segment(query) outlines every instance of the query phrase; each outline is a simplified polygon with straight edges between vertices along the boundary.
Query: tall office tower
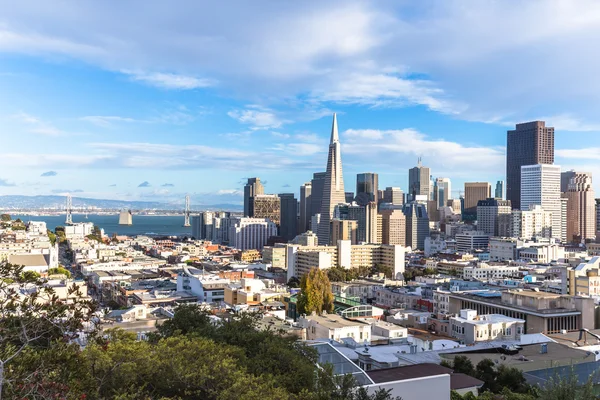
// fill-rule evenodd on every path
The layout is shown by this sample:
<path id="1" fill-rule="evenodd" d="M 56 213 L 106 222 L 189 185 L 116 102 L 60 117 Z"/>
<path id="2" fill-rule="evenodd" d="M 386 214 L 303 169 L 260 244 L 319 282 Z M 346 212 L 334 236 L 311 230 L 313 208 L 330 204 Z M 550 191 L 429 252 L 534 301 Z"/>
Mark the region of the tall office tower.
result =
<path id="1" fill-rule="evenodd" d="M 300 195 L 298 233 L 303 233 L 310 230 L 311 207 L 312 195 L 312 185 L 309 181 L 300 187 Z"/>
<path id="2" fill-rule="evenodd" d="M 552 213 L 544 210 L 540 205 L 533 205 L 527 210 L 512 210 L 512 223 L 510 236 L 518 238 L 530 239 L 536 237 L 550 238 L 552 229 Z"/>
<path id="3" fill-rule="evenodd" d="M 229 216 L 216 215 L 224 213 L 217 213 L 213 219 L 213 226 L 212 239 L 211 239 L 213 243 L 225 244 L 229 242 L 229 236 L 230 224 L 231 220 Z"/>
<path id="4" fill-rule="evenodd" d="M 493 196 L 497 199 L 502 200 L 504 199 L 504 182 L 502 181 L 497 181 L 495 189 L 495 196 Z"/>
<path id="5" fill-rule="evenodd" d="M 323 196 L 321 204 L 321 216 L 318 234 L 319 240 L 319 244 L 328 245 L 330 237 L 329 232 L 331 219 L 336 205 L 340 203 L 345 203 L 345 195 L 342 168 L 341 153 L 336 114 L 334 112 L 332 127 L 324 185 L 323 190 Z"/>
<path id="6" fill-rule="evenodd" d="M 487 182 L 465 182 L 464 186 L 465 188 L 464 201 L 463 220 L 475 220 L 477 215 L 477 205 L 480 200 L 485 200 L 491 197 L 491 185 Z"/>
<path id="7" fill-rule="evenodd" d="M 378 204 L 385 201 L 384 200 L 385 194 L 383 190 L 379 189 L 377 193 L 377 202 Z"/>
<path id="8" fill-rule="evenodd" d="M 430 192 L 430 168 L 422 166 L 421 158 L 418 159 L 418 164 L 416 167 L 409 169 L 408 195 L 410 196 L 410 200 L 414 201 L 413 195 L 421 195 L 426 196 L 429 200 Z"/>
<path id="9" fill-rule="evenodd" d="M 231 219 L 231 223 L 229 235 L 230 246 L 237 249 L 241 250 L 256 249 L 260 250 L 266 245 L 269 238 L 277 235 L 277 225 L 268 219 L 262 218 L 243 218 L 237 217 Z"/>
<path id="10" fill-rule="evenodd" d="M 380 213 L 382 221 L 381 228 L 382 244 L 399 245 L 406 246 L 406 218 L 401 209 L 389 209 L 388 210 L 384 210 Z"/>
<path id="11" fill-rule="evenodd" d="M 567 227 L 568 219 L 567 221 L 568 213 L 568 199 L 566 198 L 560 197 L 561 203 L 561 227 L 560 240 L 564 243 L 568 242 L 567 241 Z"/>
<path id="12" fill-rule="evenodd" d="M 365 234 L 366 238 L 365 241 L 372 244 L 376 243 L 380 243 L 379 237 L 378 222 L 378 215 L 377 204 L 374 200 L 365 206 L 366 225 L 366 230 Z"/>
<path id="13" fill-rule="evenodd" d="M 588 240 L 594 240 L 596 237 L 596 216 L 594 192 L 592 185 L 592 178 L 591 173 L 581 172 L 573 172 L 568 185 L 568 190 L 562 196 L 568 200 L 567 205 L 567 242 L 584 243 Z"/>
<path id="14" fill-rule="evenodd" d="M 191 218 L 192 231 L 192 235 L 195 239 L 200 240 L 212 240 L 213 232 L 213 220 L 216 213 L 206 211 L 200 213 L 200 214 Z"/>
<path id="15" fill-rule="evenodd" d="M 281 208 L 281 203 L 280 199 L 277 195 L 269 194 L 263 194 L 259 195 L 255 195 L 253 207 L 254 207 L 254 218 L 267 218 L 273 222 L 278 226 L 280 226 Z"/>
<path id="16" fill-rule="evenodd" d="M 595 199 L 596 203 L 596 226 L 597 238 L 600 232 L 600 199 Z"/>
<path id="17" fill-rule="evenodd" d="M 399 187 L 387 187 L 383 193 L 383 203 L 389 203 L 395 205 L 404 205 L 404 194 Z"/>
<path id="18" fill-rule="evenodd" d="M 353 220 L 357 222 L 357 243 L 366 242 L 367 240 L 367 226 L 366 207 L 354 203 L 347 206 L 343 206 L 339 207 L 338 216 L 339 218 L 344 219 Z"/>
<path id="19" fill-rule="evenodd" d="M 369 201 L 378 201 L 378 173 L 361 173 L 357 174 L 356 193 L 357 197 L 361 193 L 366 193 L 369 197 Z"/>
<path id="20" fill-rule="evenodd" d="M 506 237 L 510 236 L 512 220 L 512 209 L 510 201 L 490 198 L 486 200 L 479 200 L 477 207 L 477 230 L 481 231 L 490 236 L 502 237 Z"/>
<path id="21" fill-rule="evenodd" d="M 313 178 L 311 181 L 312 192 L 311 193 L 311 210 L 310 217 L 321 212 L 324 184 L 326 172 L 318 172 L 313 174 Z M 312 231 L 316 234 L 318 232 Z"/>
<path id="22" fill-rule="evenodd" d="M 560 190 L 562 194 L 568 191 L 569 184 L 571 180 L 571 178 L 575 177 L 577 173 L 573 170 L 562 172 L 561 173 L 561 186 Z"/>
<path id="23" fill-rule="evenodd" d="M 430 174 L 429 185 L 429 191 L 428 200 L 433 200 L 437 197 L 435 197 L 434 188 L 434 183 L 433 178 Z"/>
<path id="24" fill-rule="evenodd" d="M 352 203 L 354 200 L 354 193 L 352 192 L 345 192 L 345 202 L 348 203 Z"/>
<path id="25" fill-rule="evenodd" d="M 535 165 L 525 165 L 521 167 L 522 172 L 521 179 L 521 188 L 520 192 L 521 196 L 520 203 L 522 210 L 528 210 L 531 205 L 540 205 L 544 210 L 552 213 L 552 237 L 562 239 L 562 215 L 560 185 L 560 166 L 556 165 L 541 164 Z"/>
<path id="26" fill-rule="evenodd" d="M 283 194 L 279 194 L 280 204 L 280 235 L 284 241 L 288 242 L 294 239 L 297 233 L 297 228 L 298 202 L 293 193 L 285 193 Z"/>
<path id="27" fill-rule="evenodd" d="M 434 197 L 433 199 L 437 201 L 438 207 L 445 207 L 447 202 L 450 198 L 451 194 L 451 183 L 449 178 L 436 178 L 434 185 Z"/>
<path id="28" fill-rule="evenodd" d="M 544 164 L 554 164 L 554 128 L 550 127 L 546 127 L 544 121 L 534 121 L 525 123 L 517 124 L 515 130 L 507 131 L 506 186 L 506 199 L 511 201 L 511 204 L 514 209 L 524 209 L 521 205 L 521 166 Z"/>
<path id="29" fill-rule="evenodd" d="M 254 214 L 254 198 L 256 195 L 260 195 L 264 194 L 264 187 L 259 178 L 255 177 L 256 178 L 248 178 L 247 183 L 244 187 L 244 216 L 252 217 Z"/>
<path id="30" fill-rule="evenodd" d="M 406 220 L 406 234 L 405 238 L 406 246 L 411 248 L 412 250 L 419 249 L 424 249 L 425 238 L 429 236 L 429 219 L 427 213 L 426 207 L 424 204 L 412 201 L 405 204 L 403 210 Z"/>
<path id="31" fill-rule="evenodd" d="M 436 200 L 428 200 L 426 204 L 428 217 L 430 222 L 438 222 L 440 221 L 438 209 L 439 209 L 438 204 Z"/>
<path id="32" fill-rule="evenodd" d="M 331 220 L 330 234 L 331 233 L 330 245 L 337 245 L 338 240 L 350 240 L 353 245 L 358 244 L 357 237 L 357 232 L 358 228 L 357 221 L 353 220 L 346 220 L 335 218 Z"/>
<path id="33" fill-rule="evenodd" d="M 449 199 L 446 204 L 447 206 L 452 208 L 453 212 L 456 214 L 460 214 L 462 208 L 460 199 Z"/>

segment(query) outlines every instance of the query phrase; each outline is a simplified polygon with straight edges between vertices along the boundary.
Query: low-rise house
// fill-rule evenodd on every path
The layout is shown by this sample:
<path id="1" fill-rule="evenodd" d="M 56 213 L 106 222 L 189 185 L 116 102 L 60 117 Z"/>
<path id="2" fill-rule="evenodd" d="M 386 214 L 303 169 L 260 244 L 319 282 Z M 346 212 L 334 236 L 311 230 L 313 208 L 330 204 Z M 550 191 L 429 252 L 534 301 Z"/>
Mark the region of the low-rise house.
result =
<path id="1" fill-rule="evenodd" d="M 358 342 L 371 341 L 371 325 L 360 321 L 346 319 L 336 314 L 329 314 L 325 313 L 322 315 L 317 315 L 301 316 L 298 321 L 299 325 L 306 330 L 306 335 L 308 340 L 326 339 L 340 341 L 346 338 L 351 338 Z"/>
<path id="2" fill-rule="evenodd" d="M 499 314 L 478 315 L 475 310 L 464 309 L 460 311 L 460 316 L 450 317 L 450 334 L 466 344 L 471 344 L 482 341 L 503 340 L 519 340 L 521 335 L 525 333 L 525 320 L 514 318 Z"/>

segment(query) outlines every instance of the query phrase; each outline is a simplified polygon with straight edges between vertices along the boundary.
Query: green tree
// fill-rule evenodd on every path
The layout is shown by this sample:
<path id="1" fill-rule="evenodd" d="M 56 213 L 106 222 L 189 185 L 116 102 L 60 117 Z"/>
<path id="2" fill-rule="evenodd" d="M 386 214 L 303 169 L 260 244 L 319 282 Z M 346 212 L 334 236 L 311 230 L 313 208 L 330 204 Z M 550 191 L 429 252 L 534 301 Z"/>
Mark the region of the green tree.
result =
<path id="1" fill-rule="evenodd" d="M 373 269 L 372 272 L 375 274 L 382 273 L 384 274 L 386 278 L 390 278 L 390 279 L 394 277 L 394 271 L 392 267 L 381 264 L 376 264 Z"/>
<path id="2" fill-rule="evenodd" d="M 74 298 L 68 303 L 64 302 L 55 295 L 54 289 L 44 284 L 38 274 L 24 271 L 24 267 L 6 263 L 0 263 L 0 295 L 0 397 L 5 393 L 15 393 L 16 388 L 33 384 L 37 379 L 33 373 L 38 373 L 38 370 L 24 372 L 23 370 L 13 366 L 19 365 L 21 358 L 25 358 L 34 351 L 43 351 L 49 349 L 56 341 L 69 342 L 83 329 L 86 323 L 91 323 L 96 306 L 93 302 L 79 300 L 80 292 L 75 284 L 67 292 Z M 24 297 L 21 293 L 28 293 Z"/>
<path id="3" fill-rule="evenodd" d="M 57 238 L 56 234 L 55 234 L 49 230 L 47 230 L 48 237 L 52 246 L 54 246 L 56 242 Z"/>
<path id="4" fill-rule="evenodd" d="M 509 367 L 505 365 L 500 365 L 497 369 L 497 373 L 496 382 L 499 388 L 508 388 L 511 392 L 518 393 L 531 393 L 531 387 L 527 383 L 522 371 L 518 369 L 513 367 Z"/>
<path id="5" fill-rule="evenodd" d="M 475 372 L 475 377 L 485 382 L 482 388 L 483 391 L 490 391 L 494 393 L 498 393 L 499 389 L 497 381 L 498 372 L 496 371 L 494 362 L 490 359 L 484 359 L 479 362 L 476 367 Z"/>
<path id="6" fill-rule="evenodd" d="M 61 266 L 60 266 L 56 268 L 50 268 L 48 271 L 48 275 L 64 275 L 68 278 L 71 278 L 71 272 Z"/>
<path id="7" fill-rule="evenodd" d="M 328 268 L 326 271 L 328 277 L 331 282 L 344 282 L 348 280 L 346 271 L 344 268 L 335 266 L 337 267 Z"/>
<path id="8" fill-rule="evenodd" d="M 298 295 L 297 305 L 299 313 L 311 314 L 313 311 L 320 315 L 323 311 L 330 313 L 334 311 L 334 297 L 331 290 L 331 285 L 328 277 L 325 271 L 317 268 L 312 268 L 309 272 L 302 277 L 300 286 L 301 291 Z"/>
<path id="9" fill-rule="evenodd" d="M 11 216 L 8 214 L 1 214 L 0 216 L 0 220 L 3 222 L 7 222 L 11 221 Z"/>
<path id="10" fill-rule="evenodd" d="M 540 399 L 547 400 L 593 400 L 598 398 L 594 393 L 593 375 L 592 375 L 584 385 L 580 385 L 578 378 L 574 371 L 573 370 L 568 374 L 557 374 L 549 380 L 546 384 L 540 391 Z"/>
<path id="11" fill-rule="evenodd" d="M 475 369 L 472 362 L 468 357 L 464 356 L 455 356 L 453 363 L 453 367 L 452 367 L 455 372 L 462 373 L 472 376 L 476 375 L 475 374 Z"/>
<path id="12" fill-rule="evenodd" d="M 287 284 L 290 288 L 299 288 L 300 286 L 300 279 L 294 276 L 290 278 Z"/>

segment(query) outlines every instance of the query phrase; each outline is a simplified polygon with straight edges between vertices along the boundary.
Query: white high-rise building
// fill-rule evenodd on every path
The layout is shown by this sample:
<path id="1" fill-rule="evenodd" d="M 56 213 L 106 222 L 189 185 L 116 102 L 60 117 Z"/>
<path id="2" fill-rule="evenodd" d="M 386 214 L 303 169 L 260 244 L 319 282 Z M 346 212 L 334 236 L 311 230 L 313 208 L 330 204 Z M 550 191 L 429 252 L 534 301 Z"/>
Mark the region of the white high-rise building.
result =
<path id="1" fill-rule="evenodd" d="M 275 223 L 266 218 L 232 218 L 230 224 L 229 241 L 231 247 L 241 250 L 256 249 L 261 250 L 267 243 L 267 241 L 270 237 L 277 236 L 277 227 Z"/>
<path id="2" fill-rule="evenodd" d="M 521 210 L 529 210 L 531 206 L 537 205 L 541 206 L 544 210 L 552 213 L 552 237 L 562 239 L 562 217 L 561 194 L 560 190 L 561 182 L 561 169 L 559 165 L 541 164 L 521 166 L 521 193 L 520 204 Z"/>
<path id="3" fill-rule="evenodd" d="M 536 237 L 551 238 L 552 222 L 552 213 L 544 210 L 540 205 L 532 205 L 529 210 L 514 210 L 512 213 L 512 217 L 511 236 L 513 237 L 530 239 Z"/>

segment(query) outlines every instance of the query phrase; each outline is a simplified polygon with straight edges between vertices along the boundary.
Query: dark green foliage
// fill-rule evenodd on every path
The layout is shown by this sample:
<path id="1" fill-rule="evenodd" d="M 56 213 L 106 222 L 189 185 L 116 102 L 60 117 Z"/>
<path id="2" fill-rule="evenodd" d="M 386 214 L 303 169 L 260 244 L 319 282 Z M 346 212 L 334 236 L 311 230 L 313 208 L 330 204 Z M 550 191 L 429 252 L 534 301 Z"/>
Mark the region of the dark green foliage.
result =
<path id="1" fill-rule="evenodd" d="M 8 222 L 11 221 L 11 216 L 8 214 L 1 214 L 0 217 L 0 221 L 4 222 Z"/>

